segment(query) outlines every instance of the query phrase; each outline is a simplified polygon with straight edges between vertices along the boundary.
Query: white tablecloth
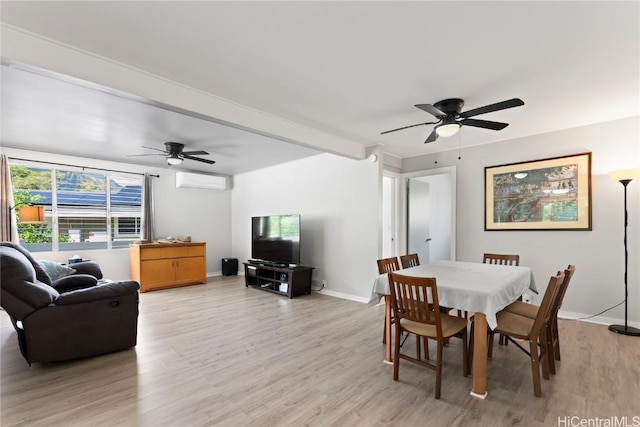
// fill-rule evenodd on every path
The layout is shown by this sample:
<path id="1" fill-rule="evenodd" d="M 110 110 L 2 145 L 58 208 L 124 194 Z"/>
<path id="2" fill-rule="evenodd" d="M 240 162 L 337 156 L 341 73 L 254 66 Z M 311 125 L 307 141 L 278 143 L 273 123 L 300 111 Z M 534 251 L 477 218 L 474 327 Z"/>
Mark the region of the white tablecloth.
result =
<path id="1" fill-rule="evenodd" d="M 528 289 L 537 292 L 533 275 L 530 267 L 499 265 L 453 261 L 437 261 L 432 263 L 400 270 L 396 272 L 403 275 L 421 277 L 436 277 L 439 301 L 440 305 L 470 312 L 479 312 L 485 314 L 488 326 L 493 329 L 497 326 L 496 313 L 520 297 L 522 293 Z M 371 302 L 378 300 L 383 296 L 389 294 L 388 275 L 384 274 L 379 276 L 375 281 L 371 297 Z"/>

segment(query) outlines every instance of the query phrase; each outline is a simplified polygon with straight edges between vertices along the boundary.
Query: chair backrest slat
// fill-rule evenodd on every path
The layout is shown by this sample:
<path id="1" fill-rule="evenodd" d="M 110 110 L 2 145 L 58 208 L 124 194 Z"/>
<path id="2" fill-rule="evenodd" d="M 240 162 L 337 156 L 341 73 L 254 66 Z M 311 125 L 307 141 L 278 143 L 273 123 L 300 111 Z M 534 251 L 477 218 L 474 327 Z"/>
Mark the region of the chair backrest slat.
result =
<path id="1" fill-rule="evenodd" d="M 400 265 L 398 261 L 397 257 L 388 257 L 390 258 L 378 259 L 377 263 L 379 274 L 384 274 L 399 270 L 400 270 Z"/>
<path id="2" fill-rule="evenodd" d="M 403 319 L 435 326 L 438 336 L 442 336 L 441 318 L 437 290 L 436 279 L 432 277 L 418 277 L 406 276 L 393 272 L 389 274 L 389 279 L 391 302 L 395 318 L 399 321 Z"/>
<path id="3" fill-rule="evenodd" d="M 573 265 L 569 265 L 564 271 L 565 276 L 563 281 L 552 304 L 550 311 L 550 317 L 552 318 L 556 317 L 558 312 L 560 308 L 570 281 L 572 277 L 575 272 L 576 267 Z"/>
<path id="4" fill-rule="evenodd" d="M 400 256 L 400 260 L 402 267 L 403 268 L 407 268 L 414 267 L 420 265 L 419 258 L 417 253 L 413 253 L 413 254 L 404 255 Z"/>
<path id="5" fill-rule="evenodd" d="M 552 276 L 549 281 L 548 285 L 546 289 L 532 328 L 531 337 L 533 339 L 538 336 L 542 328 L 548 323 L 551 316 L 551 308 L 554 300 L 564 280 L 565 276 L 564 272 L 558 272 L 557 276 Z"/>
<path id="6" fill-rule="evenodd" d="M 500 254 L 484 253 L 483 258 L 483 263 L 505 265 L 510 265 L 519 266 L 519 255 L 505 254 Z"/>

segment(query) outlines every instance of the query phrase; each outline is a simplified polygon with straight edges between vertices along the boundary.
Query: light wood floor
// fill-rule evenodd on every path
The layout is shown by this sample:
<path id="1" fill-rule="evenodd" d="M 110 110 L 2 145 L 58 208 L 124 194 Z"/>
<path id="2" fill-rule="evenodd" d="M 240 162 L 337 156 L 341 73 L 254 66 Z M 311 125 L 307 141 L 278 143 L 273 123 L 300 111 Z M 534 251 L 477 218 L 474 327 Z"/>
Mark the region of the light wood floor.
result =
<path id="1" fill-rule="evenodd" d="M 218 278 L 208 284 L 140 294 L 139 341 L 135 349 L 73 362 L 28 365 L 19 353 L 16 336 L 5 312 L 1 312 L 1 426 L 13 426 L 343 426 L 484 426 L 488 425 L 559 426 L 558 417 L 603 418 L 640 416 L 640 339 L 612 334 L 604 326 L 573 321 L 560 321 L 563 357 L 556 376 L 543 383 L 543 398 L 534 398 L 528 357 L 514 346 L 494 347 L 494 357 L 488 361 L 488 399 L 483 401 L 470 396 L 471 378 L 462 376 L 459 340 L 454 339 L 446 349 L 441 400 L 434 400 L 434 372 L 406 362 L 400 364 L 400 381 L 392 382 L 392 366 L 382 363 L 384 348 L 381 342 L 384 309 L 313 293 L 292 300 L 244 286 L 241 276 Z"/>

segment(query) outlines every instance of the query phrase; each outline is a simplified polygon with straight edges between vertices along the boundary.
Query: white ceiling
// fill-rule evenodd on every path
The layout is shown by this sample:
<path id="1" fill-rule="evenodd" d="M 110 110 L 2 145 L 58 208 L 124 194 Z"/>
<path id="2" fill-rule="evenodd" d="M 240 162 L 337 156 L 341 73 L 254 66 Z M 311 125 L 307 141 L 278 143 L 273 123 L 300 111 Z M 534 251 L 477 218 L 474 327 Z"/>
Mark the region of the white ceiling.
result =
<path id="1" fill-rule="evenodd" d="M 217 1 L 17 2 L 3 0 L 0 6 L 2 22 L 99 55 L 244 106 L 371 147 L 380 146 L 382 150 L 403 158 L 553 131 L 638 115 L 640 111 L 640 2 L 538 2 L 386 1 L 370 2 L 221 2 Z M 121 161 L 133 161 L 124 155 L 145 153 L 141 145 L 161 148 L 162 142 L 170 140 L 187 143 L 188 149 L 208 150 L 217 165 L 191 164 L 187 167 L 219 173 L 233 174 L 318 153 L 313 150 L 170 111 L 66 81 L 2 67 L 2 144 Z M 423 145 L 433 127 L 422 126 L 385 135 L 381 131 L 433 120 L 432 116 L 412 106 L 454 97 L 464 98 L 466 110 L 515 97 L 523 98 L 525 106 L 476 117 L 511 123 L 501 132 L 465 127 L 455 136 Z M 135 157 L 135 162 L 149 161 L 163 164 L 162 157 Z M 95 148 L 108 141 L 110 150 Z"/>
<path id="2" fill-rule="evenodd" d="M 215 166 L 188 160 L 173 169 L 200 171 L 226 175 L 233 175 L 317 154 L 319 151 L 219 124 L 192 113 L 175 112 L 175 108 L 163 106 L 117 91 L 29 67 L 12 63 L 2 66 L 0 75 L 2 108 L 0 112 L 2 145 L 30 150 L 162 167 L 167 167 L 164 155 L 153 149 L 164 149 L 164 141 L 185 143 L 185 151 L 205 150 L 208 156 L 195 156 L 216 161 Z"/>

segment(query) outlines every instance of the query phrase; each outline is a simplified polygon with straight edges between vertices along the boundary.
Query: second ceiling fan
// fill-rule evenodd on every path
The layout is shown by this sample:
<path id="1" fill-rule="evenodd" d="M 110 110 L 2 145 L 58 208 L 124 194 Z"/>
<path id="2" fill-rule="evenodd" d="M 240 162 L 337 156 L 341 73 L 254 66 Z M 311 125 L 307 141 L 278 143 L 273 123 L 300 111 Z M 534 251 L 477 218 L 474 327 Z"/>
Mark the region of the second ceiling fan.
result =
<path id="1" fill-rule="evenodd" d="M 209 155 L 209 153 L 201 150 L 193 151 L 184 151 L 185 145 L 177 142 L 164 142 L 165 149 L 164 150 L 152 147 L 142 146 L 145 148 L 161 152 L 163 154 L 151 154 L 131 155 L 127 157 L 156 155 L 162 155 L 166 157 L 168 165 L 179 165 L 186 159 L 193 160 L 209 164 L 215 164 L 215 161 L 194 156 L 196 155 Z"/>
<path id="2" fill-rule="evenodd" d="M 464 100 L 457 98 L 453 98 L 440 101 L 434 104 L 417 104 L 416 107 L 435 116 L 438 120 L 434 122 L 430 122 L 420 123 L 386 131 L 380 134 L 385 134 L 418 126 L 434 124 L 436 125 L 431 133 L 425 141 L 427 143 L 436 141 L 439 136 L 445 137 L 454 135 L 459 130 L 461 126 L 470 126 L 493 130 L 501 130 L 509 125 L 505 123 L 485 120 L 471 119 L 471 117 L 496 111 L 507 109 L 524 105 L 524 102 L 520 98 L 515 98 L 481 107 L 463 112 L 461 111 L 464 104 Z"/>

